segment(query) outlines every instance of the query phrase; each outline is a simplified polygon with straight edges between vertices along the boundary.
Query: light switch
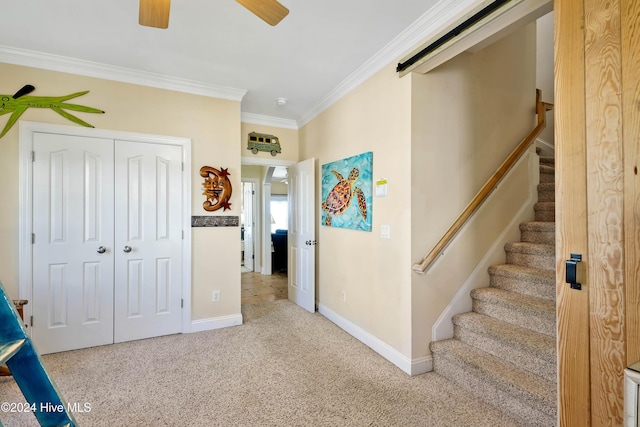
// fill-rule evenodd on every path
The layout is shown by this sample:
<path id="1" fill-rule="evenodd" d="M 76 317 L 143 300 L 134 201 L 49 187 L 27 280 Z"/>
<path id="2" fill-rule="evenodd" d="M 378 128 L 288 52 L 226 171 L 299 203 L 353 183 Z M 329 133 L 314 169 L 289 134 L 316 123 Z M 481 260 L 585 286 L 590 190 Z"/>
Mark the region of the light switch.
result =
<path id="1" fill-rule="evenodd" d="M 388 225 L 381 225 L 381 238 L 384 239 L 390 239 L 390 226 Z"/>

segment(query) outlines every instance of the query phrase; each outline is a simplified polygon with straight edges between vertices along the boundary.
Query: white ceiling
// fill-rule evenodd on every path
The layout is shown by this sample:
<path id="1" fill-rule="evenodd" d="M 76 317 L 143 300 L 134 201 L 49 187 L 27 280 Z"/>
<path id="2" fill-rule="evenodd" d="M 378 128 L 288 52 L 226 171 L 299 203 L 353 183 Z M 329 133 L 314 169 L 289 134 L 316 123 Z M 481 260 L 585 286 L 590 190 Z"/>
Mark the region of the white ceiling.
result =
<path id="1" fill-rule="evenodd" d="M 285 119 L 298 124 L 316 109 L 352 75 L 372 66 L 371 61 L 383 53 L 391 57 L 381 57 L 385 64 L 406 53 L 406 49 L 430 31 L 438 30 L 435 16 L 443 16 L 445 10 L 463 10 L 479 0 L 280 0 L 291 12 L 276 28 L 269 26 L 233 0 L 172 0 L 169 29 L 161 30 L 137 25 L 138 0 L 0 0 L 2 23 L 0 27 L 0 47 L 39 52 L 79 60 L 81 64 L 105 65 L 119 67 L 125 74 L 133 70 L 145 72 L 156 77 L 198 85 L 237 89 L 247 91 L 242 100 L 242 113 Z M 421 23 L 422 33 L 408 34 L 407 28 L 416 32 L 416 23 Z M 286 106 L 278 106 L 276 100 L 280 97 L 288 98 Z M 20 88 L 0 88 L 2 93 L 12 92 Z M 2 56 L 0 48 L 0 61 L 11 62 Z"/>

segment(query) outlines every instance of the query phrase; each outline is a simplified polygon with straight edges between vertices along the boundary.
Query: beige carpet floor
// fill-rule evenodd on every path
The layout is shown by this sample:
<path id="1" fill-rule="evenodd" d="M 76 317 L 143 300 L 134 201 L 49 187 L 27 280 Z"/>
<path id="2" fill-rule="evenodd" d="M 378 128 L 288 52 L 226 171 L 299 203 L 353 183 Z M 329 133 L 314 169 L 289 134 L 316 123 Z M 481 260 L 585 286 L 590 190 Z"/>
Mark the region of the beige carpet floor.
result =
<path id="1" fill-rule="evenodd" d="M 308 313 L 286 300 L 243 306 L 244 325 L 199 333 L 170 336 L 48 355 L 42 358 L 66 400 L 91 411 L 74 413 L 79 426 L 431 426 L 517 426 L 516 422 L 434 373 L 411 377 L 336 326 L 321 315 Z M 34 415 L 0 412 L 0 421 L 7 427 L 38 426 Z M 22 395 L 11 378 L 0 378 L 0 402 L 24 402 Z"/>

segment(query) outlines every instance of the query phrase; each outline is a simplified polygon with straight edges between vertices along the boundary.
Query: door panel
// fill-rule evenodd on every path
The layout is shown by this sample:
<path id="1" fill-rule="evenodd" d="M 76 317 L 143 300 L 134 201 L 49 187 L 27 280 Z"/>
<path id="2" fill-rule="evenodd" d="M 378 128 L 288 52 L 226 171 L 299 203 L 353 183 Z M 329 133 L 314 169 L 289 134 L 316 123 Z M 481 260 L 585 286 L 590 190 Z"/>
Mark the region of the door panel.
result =
<path id="1" fill-rule="evenodd" d="M 33 230 L 35 237 L 33 248 L 33 338 L 41 354 L 111 343 L 113 338 L 113 158 L 113 140 L 38 133 L 34 137 L 35 160 L 33 166 Z M 106 248 L 102 254 L 97 250 L 101 247 Z"/>
<path id="2" fill-rule="evenodd" d="M 636 361 L 638 353 L 638 293 L 636 244 L 637 240 L 637 198 L 634 186 L 637 181 L 638 125 L 637 117 L 639 40 L 637 34 L 640 3 L 632 0 L 597 1 L 563 0 L 554 2 L 555 19 L 556 189 L 557 273 L 559 426 L 623 425 L 623 372 L 625 365 Z M 564 261 L 570 253 L 582 253 L 585 276 L 581 291 L 569 289 L 564 282 Z"/>
<path id="3" fill-rule="evenodd" d="M 587 230 L 585 124 L 584 35 L 583 19 L 584 6 L 582 1 L 562 1 L 554 4 L 555 34 L 555 131 L 556 225 L 557 237 L 556 252 L 558 356 L 558 417 L 560 426 L 591 426 L 589 301 L 590 283 L 583 282 L 582 290 L 571 289 L 565 282 L 565 260 L 569 259 L 571 253 L 583 254 L 583 264 L 589 265 Z"/>
<path id="4" fill-rule="evenodd" d="M 115 319 L 114 342 L 120 342 L 181 332 L 181 286 L 182 162 L 182 150 L 180 146 L 163 145 L 126 141 L 116 141 L 115 170 L 115 189 L 123 189 L 115 194 L 116 225 L 115 250 Z"/>
<path id="5" fill-rule="evenodd" d="M 289 222 L 289 258 L 288 276 L 289 280 L 288 295 L 289 299 L 309 311 L 315 313 L 315 178 L 315 159 L 309 159 L 289 167 L 289 205 L 290 209 Z"/>

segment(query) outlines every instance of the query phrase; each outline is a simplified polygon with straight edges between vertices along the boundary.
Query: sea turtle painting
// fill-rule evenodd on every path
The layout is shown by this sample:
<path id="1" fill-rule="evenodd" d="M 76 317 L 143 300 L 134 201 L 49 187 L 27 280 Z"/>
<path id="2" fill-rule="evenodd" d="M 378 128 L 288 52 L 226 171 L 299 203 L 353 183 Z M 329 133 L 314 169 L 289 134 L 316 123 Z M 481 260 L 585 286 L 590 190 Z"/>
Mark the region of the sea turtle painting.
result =
<path id="1" fill-rule="evenodd" d="M 354 185 L 358 178 L 359 172 L 358 168 L 353 168 L 350 173 L 347 179 L 343 178 L 342 174 L 334 170 L 330 171 L 335 175 L 339 182 L 333 188 L 321 206 L 327 213 L 324 224 L 329 226 L 332 225 L 332 217 L 342 215 L 350 206 L 354 197 L 357 197 L 357 201 L 358 208 L 365 222 L 367 218 L 367 209 L 365 197 L 362 190 Z"/>
<path id="2" fill-rule="evenodd" d="M 323 166 L 323 201 L 321 205 L 323 213 L 323 225 L 341 228 L 347 228 L 370 231 L 371 221 L 370 199 L 371 195 L 371 153 L 345 159 Z M 348 177 L 344 176 L 348 170 Z"/>

